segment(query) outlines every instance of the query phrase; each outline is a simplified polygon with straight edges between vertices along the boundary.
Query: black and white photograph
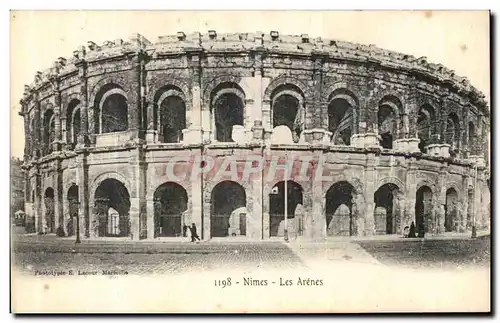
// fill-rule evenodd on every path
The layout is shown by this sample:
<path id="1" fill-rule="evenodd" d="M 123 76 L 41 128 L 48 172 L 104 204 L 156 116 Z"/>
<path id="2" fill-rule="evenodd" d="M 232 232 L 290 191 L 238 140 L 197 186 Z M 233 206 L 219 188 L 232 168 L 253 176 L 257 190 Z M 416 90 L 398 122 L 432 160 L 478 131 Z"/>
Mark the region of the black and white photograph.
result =
<path id="1" fill-rule="evenodd" d="M 11 312 L 18 313 L 380 313 L 491 312 L 491 218 L 490 11 L 61 11 L 11 10 L 10 15 L 11 120 L 10 205 L 11 261 Z"/>

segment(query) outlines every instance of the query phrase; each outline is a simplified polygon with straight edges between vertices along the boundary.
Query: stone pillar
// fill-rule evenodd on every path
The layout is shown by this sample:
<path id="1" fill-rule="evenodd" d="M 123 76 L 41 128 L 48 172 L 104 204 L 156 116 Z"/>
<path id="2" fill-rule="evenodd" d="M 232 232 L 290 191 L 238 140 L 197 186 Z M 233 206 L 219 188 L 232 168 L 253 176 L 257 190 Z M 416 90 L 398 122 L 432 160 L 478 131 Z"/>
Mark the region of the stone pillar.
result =
<path id="1" fill-rule="evenodd" d="M 55 139 L 53 143 L 51 143 L 53 146 L 53 151 L 60 151 L 62 147 L 62 140 L 61 117 L 61 113 L 63 109 L 61 101 L 61 94 L 59 88 L 58 80 L 54 80 L 56 83 L 54 91 L 55 101 L 54 112 L 55 134 Z"/>
<path id="2" fill-rule="evenodd" d="M 94 229 L 94 217 L 95 219 L 94 205 L 90 205 L 89 200 L 94 202 L 94 198 L 93 194 L 96 192 L 89 192 L 88 181 L 88 172 L 87 157 L 84 153 L 77 156 L 77 164 L 79 165 L 77 168 L 77 181 L 79 197 L 78 198 L 79 203 L 78 207 L 79 227 L 80 238 L 88 237 L 89 238 L 95 238 L 97 233 Z M 90 208 L 93 212 L 88 212 Z M 75 228 L 75 235 L 76 233 L 76 226 Z"/>
<path id="3" fill-rule="evenodd" d="M 266 182 L 266 178 L 263 176 L 265 176 L 263 171 L 262 174 L 262 180 L 264 183 L 264 187 L 262 197 L 262 225 L 263 239 L 265 240 L 270 238 L 270 206 L 269 195 L 272 189 L 271 184 Z"/>
<path id="4" fill-rule="evenodd" d="M 378 163 L 378 157 L 376 157 L 374 153 L 369 153 L 367 156 L 367 163 L 365 167 L 365 171 L 364 192 L 366 209 L 365 212 L 359 215 L 364 214 L 365 221 L 365 226 L 364 235 L 368 236 L 375 235 L 376 231 L 375 227 L 374 210 L 375 210 L 374 195 L 376 187 L 377 177 L 377 173 L 375 168 Z M 358 232 L 359 236 L 363 234 L 362 232 Z"/>
<path id="5" fill-rule="evenodd" d="M 56 159 L 55 164 L 56 162 L 55 176 L 54 199 L 54 206 L 55 228 L 56 234 L 60 229 L 66 236 L 66 229 L 63 210 L 64 197 L 62 177 L 61 163 L 61 159 Z"/>
<path id="6" fill-rule="evenodd" d="M 188 129 L 183 130 L 183 142 L 188 143 L 201 143 L 203 138 L 208 139 L 209 137 L 210 123 L 210 117 L 209 102 L 207 107 L 202 105 L 201 80 L 201 71 L 200 52 L 193 52 L 189 58 L 192 101 L 190 106 L 190 110 L 186 111 L 187 115 L 186 117 L 187 121 Z M 190 105 L 186 105 L 187 108 Z"/>
<path id="7" fill-rule="evenodd" d="M 312 238 L 320 240 L 326 238 L 327 234 L 327 229 L 325 209 L 326 205 L 325 193 L 323 190 L 323 182 L 317 183 L 316 180 L 317 176 L 311 176 L 312 204 L 311 208 L 312 210 L 311 214 L 312 216 L 311 222 L 312 228 Z M 323 155 L 322 150 L 314 150 L 313 153 L 315 161 L 323 162 L 327 159 Z M 324 169 L 324 165 L 319 167 L 317 162 L 312 166 L 308 166 L 313 169 L 311 169 L 311 174 L 316 174 L 317 169 Z"/>
<path id="8" fill-rule="evenodd" d="M 268 99 L 263 99 L 262 104 L 262 119 L 263 126 L 266 132 L 270 133 L 271 130 L 272 132 L 273 126 L 273 122 L 271 112 L 271 101 Z"/>
<path id="9" fill-rule="evenodd" d="M 202 174 L 203 180 L 201 187 L 202 205 L 203 205 L 202 224 L 201 229 L 202 227 L 201 238 L 204 240 L 211 240 L 211 206 L 212 208 L 211 201 L 211 192 L 207 188 L 205 184 L 206 182 L 205 174 Z M 192 220 L 196 223 L 196 221 Z"/>
<path id="10" fill-rule="evenodd" d="M 151 198 L 146 201 L 146 205 L 147 211 L 146 210 L 147 218 L 146 224 L 147 236 L 146 234 L 147 239 L 154 239 L 155 237 L 155 213 L 154 200 Z"/>
<path id="11" fill-rule="evenodd" d="M 469 205 L 468 198 L 468 186 L 469 180 L 468 176 L 464 175 L 466 176 L 462 176 L 462 188 L 463 188 L 462 192 L 458 192 L 459 194 L 459 202 L 461 202 L 462 203 L 457 203 L 457 217 L 459 221 L 459 225 L 458 230 L 460 232 L 466 232 L 467 230 L 467 221 Z"/>
<path id="12" fill-rule="evenodd" d="M 401 191 L 397 191 L 394 195 L 393 206 L 393 218 L 395 218 L 395 229 L 396 229 L 395 233 L 400 235 L 403 234 L 404 229 L 405 225 L 406 227 L 404 219 L 405 209 L 406 204 L 405 197 Z"/>
<path id="13" fill-rule="evenodd" d="M 143 153 L 142 149 L 139 145 L 132 153 L 133 154 L 130 158 L 129 166 L 132 174 L 130 182 L 131 185 L 129 195 L 130 193 L 130 209 L 129 213 L 130 223 L 130 229 L 131 239 L 138 240 L 145 235 L 147 228 L 142 229 L 146 222 L 146 191 L 145 187 L 146 181 L 145 166 L 142 157 Z"/>
<path id="14" fill-rule="evenodd" d="M 81 103 L 80 114 L 80 133 L 78 139 L 78 145 L 83 147 L 88 145 L 89 141 L 89 110 L 88 108 L 89 104 L 88 100 L 87 77 L 87 64 L 84 59 L 80 59 L 75 65 L 79 68 L 80 90 L 80 99 Z M 92 116 L 91 120 L 93 126 L 94 122 L 94 112 L 92 108 Z M 94 134 L 94 127 L 90 127 L 90 134 Z"/>
<path id="15" fill-rule="evenodd" d="M 189 227 L 193 223 L 195 223 L 198 230 L 198 234 L 202 240 L 210 240 L 210 208 L 207 209 L 203 199 L 205 198 L 204 189 L 205 183 L 204 185 L 203 179 L 201 177 L 192 178 L 191 185 L 191 195 L 190 199 L 191 203 L 190 218 L 190 223 L 186 223 Z M 205 218 L 208 214 L 208 227 L 207 229 Z M 199 167 L 197 164 L 192 167 Z M 210 201 L 210 194 L 208 194 L 209 198 Z"/>
<path id="16" fill-rule="evenodd" d="M 448 163 L 444 163 L 440 168 L 438 184 L 437 188 L 438 192 L 438 196 L 436 197 L 438 202 L 437 204 L 439 212 L 436 213 L 436 220 L 437 225 L 436 226 L 437 233 L 445 233 L 445 214 L 446 196 L 447 186 L 446 188 L 447 177 L 447 173 Z"/>
<path id="17" fill-rule="evenodd" d="M 153 102 L 148 102 L 147 105 L 147 123 L 146 136 L 145 138 L 147 143 L 155 143 L 157 140 L 157 135 L 156 126 L 154 122 L 155 120 L 155 114 L 154 116 L 155 108 L 154 110 L 155 103 Z"/>
<path id="18" fill-rule="evenodd" d="M 403 226 L 410 226 L 412 222 L 416 222 L 415 206 L 416 202 L 416 172 L 417 170 L 414 164 L 416 160 L 413 156 L 407 160 L 407 164 L 408 166 L 406 174 L 406 186 L 405 211 L 403 221 Z"/>
<path id="19" fill-rule="evenodd" d="M 33 149 L 34 153 L 33 154 L 37 160 L 41 155 L 42 149 L 42 138 L 41 136 L 42 130 L 41 113 L 40 102 L 38 101 L 38 97 L 37 93 L 33 93 L 33 99 L 35 103 L 35 112 L 34 133 L 34 140 L 33 145 L 34 143 Z"/>
<path id="20" fill-rule="evenodd" d="M 35 225 L 35 231 L 38 232 L 42 232 L 43 228 L 43 219 L 44 217 L 42 209 L 42 205 L 43 201 L 42 196 L 42 190 L 41 175 L 37 165 L 36 167 L 35 165 L 35 197 L 34 205 Z"/>
<path id="21" fill-rule="evenodd" d="M 247 219 L 247 237 L 253 240 L 259 240 L 263 239 L 263 207 L 262 203 L 263 191 L 263 172 L 259 172 L 261 173 L 250 175 L 252 177 L 248 179 L 251 183 L 252 193 L 251 192 L 252 200 L 252 209 L 248 211 L 251 213 L 251 217 Z M 262 148 L 254 148 L 252 152 L 253 155 L 262 158 Z"/>

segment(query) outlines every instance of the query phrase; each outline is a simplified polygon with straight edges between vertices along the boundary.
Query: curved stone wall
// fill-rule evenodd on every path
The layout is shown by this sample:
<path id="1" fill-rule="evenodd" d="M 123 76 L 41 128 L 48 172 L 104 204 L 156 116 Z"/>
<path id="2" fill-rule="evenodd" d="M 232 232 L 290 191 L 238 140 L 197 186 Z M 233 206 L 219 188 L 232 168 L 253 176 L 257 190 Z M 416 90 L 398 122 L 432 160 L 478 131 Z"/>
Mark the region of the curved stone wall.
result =
<path id="1" fill-rule="evenodd" d="M 270 166 L 274 158 L 296 156 L 295 172 L 305 169 L 308 176 L 292 174 L 291 185 L 296 191 L 288 225 L 294 234 L 317 238 L 339 235 L 401 234 L 411 222 L 422 224 L 429 233 L 438 234 L 448 231 L 467 231 L 474 225 L 482 229 L 489 226 L 489 198 L 486 139 L 489 132 L 489 111 L 483 95 L 467 81 L 442 65 L 429 63 L 425 59 L 368 46 L 310 37 L 281 35 L 277 32 L 263 33 L 219 34 L 211 30 L 206 36 L 198 33 L 159 37 L 154 44 L 138 34 L 128 41 L 118 40 L 100 45 L 91 42 L 75 51 L 71 59 L 59 58 L 48 71 L 36 73 L 34 83 L 26 87 L 21 103 L 26 135 L 25 158 L 27 207 L 38 231 L 56 232 L 62 235 L 74 234 L 74 215 L 79 214 L 82 235 L 92 238 L 123 232 L 135 239 L 179 235 L 179 227 L 187 223 L 196 223 L 204 239 L 235 232 L 253 239 L 263 239 L 283 234 L 283 210 L 272 206 L 282 204 L 278 197 L 271 197 L 273 189 L 281 190 L 282 179 L 268 175 L 268 167 L 242 178 L 250 160 L 262 160 Z M 217 187 L 243 194 L 236 206 L 246 208 L 241 215 L 240 228 L 234 228 L 235 216 L 213 205 L 230 203 L 217 201 Z M 204 158 L 214 164 L 212 171 L 201 171 L 195 167 Z M 237 175 L 216 171 L 229 165 L 238 168 Z M 174 159 L 176 170 L 184 176 L 170 176 L 168 168 Z M 187 199 L 181 206 L 170 204 L 180 196 Z M 110 208 L 119 213 L 117 223 L 108 213 Z M 226 217 L 234 225 L 227 228 Z"/>

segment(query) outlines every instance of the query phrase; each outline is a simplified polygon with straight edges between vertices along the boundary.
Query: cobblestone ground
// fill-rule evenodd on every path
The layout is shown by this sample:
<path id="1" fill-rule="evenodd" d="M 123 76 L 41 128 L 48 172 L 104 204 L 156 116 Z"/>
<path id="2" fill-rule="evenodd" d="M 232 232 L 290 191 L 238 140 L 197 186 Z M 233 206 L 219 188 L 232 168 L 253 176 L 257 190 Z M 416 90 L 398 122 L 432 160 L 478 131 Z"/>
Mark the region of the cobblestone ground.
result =
<path id="1" fill-rule="evenodd" d="M 167 242 L 163 243 L 119 241 L 85 241 L 75 246 L 72 240 L 46 237 L 42 238 L 34 236 L 26 238 L 15 238 L 13 242 L 12 263 L 15 268 L 23 273 L 34 274 L 36 270 L 73 270 L 84 267 L 86 271 L 97 270 L 125 270 L 130 274 L 146 274 L 183 273 L 191 271 L 227 269 L 263 270 L 305 268 L 303 264 L 290 248 L 280 242 L 238 242 L 228 241 L 192 243 L 188 242 Z"/>

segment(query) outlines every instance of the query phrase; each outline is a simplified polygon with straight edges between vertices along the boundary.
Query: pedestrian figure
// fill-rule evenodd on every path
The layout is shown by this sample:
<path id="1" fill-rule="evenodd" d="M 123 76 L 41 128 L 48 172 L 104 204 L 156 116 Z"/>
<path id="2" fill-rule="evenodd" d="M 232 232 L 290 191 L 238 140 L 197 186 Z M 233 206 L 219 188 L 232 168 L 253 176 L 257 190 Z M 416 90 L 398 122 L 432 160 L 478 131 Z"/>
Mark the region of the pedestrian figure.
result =
<path id="1" fill-rule="evenodd" d="M 196 238 L 198 241 L 202 241 L 201 240 L 198 235 L 197 233 L 197 229 L 195 223 L 192 223 L 191 228 L 190 226 L 191 237 L 191 241 L 194 242 L 195 242 Z"/>
<path id="2" fill-rule="evenodd" d="M 407 238 L 409 234 L 409 226 L 405 226 L 404 229 L 403 234 L 405 238 Z"/>
<path id="3" fill-rule="evenodd" d="M 183 237 L 187 237 L 187 231 L 188 227 L 185 223 L 183 226 Z"/>
<path id="4" fill-rule="evenodd" d="M 410 226 L 409 231 L 408 238 L 416 238 L 416 234 L 415 225 L 413 221 Z"/>

